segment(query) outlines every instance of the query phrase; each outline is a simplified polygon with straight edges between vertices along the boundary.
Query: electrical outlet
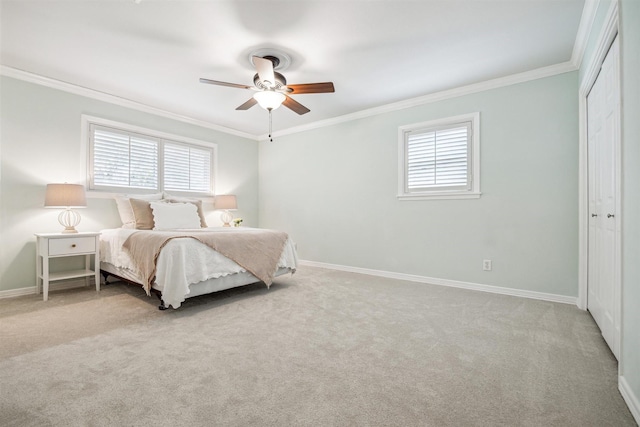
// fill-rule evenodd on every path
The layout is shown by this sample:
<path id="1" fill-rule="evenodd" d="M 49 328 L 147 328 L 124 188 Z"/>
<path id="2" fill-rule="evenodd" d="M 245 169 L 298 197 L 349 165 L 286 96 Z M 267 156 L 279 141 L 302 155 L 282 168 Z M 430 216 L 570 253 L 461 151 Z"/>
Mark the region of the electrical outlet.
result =
<path id="1" fill-rule="evenodd" d="M 483 260 L 483 270 L 486 271 L 491 271 L 492 269 L 492 261 L 490 260 Z"/>

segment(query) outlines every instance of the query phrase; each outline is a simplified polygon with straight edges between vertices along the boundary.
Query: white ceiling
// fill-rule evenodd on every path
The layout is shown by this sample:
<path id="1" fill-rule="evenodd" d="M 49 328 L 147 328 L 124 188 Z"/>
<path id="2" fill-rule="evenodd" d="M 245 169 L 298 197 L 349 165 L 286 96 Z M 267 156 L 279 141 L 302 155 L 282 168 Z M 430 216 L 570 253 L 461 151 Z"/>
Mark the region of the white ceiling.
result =
<path id="1" fill-rule="evenodd" d="M 252 95 L 251 91 L 198 83 L 200 77 L 250 85 L 255 72 L 249 61 L 249 53 L 258 48 L 276 48 L 287 53 L 293 61 L 283 72 L 289 83 L 334 82 L 336 93 L 294 95 L 295 99 L 312 110 L 302 117 L 283 107 L 273 112 L 274 129 L 286 129 L 445 90 L 570 61 L 585 0 L 519 0 L 327 1 L 158 1 L 144 0 L 60 1 L 1 1 L 1 65 L 124 98 L 180 115 L 256 135 L 263 135 L 268 130 L 268 114 L 257 105 L 248 111 L 234 110 Z"/>

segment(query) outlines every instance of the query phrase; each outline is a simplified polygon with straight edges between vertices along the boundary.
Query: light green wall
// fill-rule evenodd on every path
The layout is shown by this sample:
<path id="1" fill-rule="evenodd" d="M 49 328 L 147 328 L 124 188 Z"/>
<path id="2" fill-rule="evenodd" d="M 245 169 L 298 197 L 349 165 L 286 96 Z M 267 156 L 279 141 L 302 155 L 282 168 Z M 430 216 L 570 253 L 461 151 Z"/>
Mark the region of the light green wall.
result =
<path id="1" fill-rule="evenodd" d="M 577 296 L 578 139 L 577 72 L 573 72 L 299 133 L 275 138 L 274 142 L 260 142 L 260 226 L 287 230 L 297 243 L 300 257 L 305 260 L 571 296 Z M 398 126 L 468 113 L 480 111 L 481 143 L 481 199 L 471 200 L 398 201 L 396 197 L 398 180 L 397 137 Z M 482 272 L 482 259 L 493 260 L 493 272 Z"/>
<path id="2" fill-rule="evenodd" d="M 35 232 L 56 232 L 62 228 L 57 221 L 58 210 L 43 209 L 45 185 L 52 182 L 82 182 L 82 165 L 85 160 L 81 154 L 81 114 L 87 114 L 177 135 L 214 143 L 218 145 L 217 193 L 237 193 L 239 206 L 238 216 L 242 216 L 248 225 L 258 225 L 258 145 L 256 141 L 169 119 L 85 97 L 6 77 L 0 79 L 1 97 L 0 139 L 3 143 L 0 170 L 0 234 L 2 238 L 2 250 L 0 262 L 0 291 L 35 286 Z M 88 209 L 81 209 L 82 221 L 78 228 L 80 232 L 120 226 L 114 199 L 88 198 Z M 204 205 L 208 209 L 207 218 L 211 225 L 219 224 L 219 215 L 211 211 L 213 206 L 210 202 Z"/>
<path id="3" fill-rule="evenodd" d="M 640 215 L 640 2 L 636 0 L 623 0 L 620 5 L 620 26 L 622 90 L 622 189 L 623 198 L 622 209 L 622 293 L 623 297 L 622 338 L 622 374 L 634 394 L 636 405 L 640 405 L 640 311 L 637 306 L 640 299 L 640 223 L 638 219 Z M 636 407 L 636 411 L 640 411 L 640 407 Z"/>

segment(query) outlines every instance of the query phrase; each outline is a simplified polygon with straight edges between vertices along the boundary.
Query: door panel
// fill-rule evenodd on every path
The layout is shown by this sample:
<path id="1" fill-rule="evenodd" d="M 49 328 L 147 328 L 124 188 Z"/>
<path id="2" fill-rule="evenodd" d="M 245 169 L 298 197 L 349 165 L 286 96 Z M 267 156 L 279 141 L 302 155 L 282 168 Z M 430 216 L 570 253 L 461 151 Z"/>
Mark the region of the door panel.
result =
<path id="1" fill-rule="evenodd" d="M 589 205 L 588 282 L 588 308 L 615 356 L 618 357 L 620 336 L 620 290 L 618 261 L 619 233 L 620 223 L 617 213 L 618 176 L 617 151 L 620 145 L 619 124 L 619 102 L 618 43 L 617 38 L 612 45 L 587 100 L 588 130 Z"/>

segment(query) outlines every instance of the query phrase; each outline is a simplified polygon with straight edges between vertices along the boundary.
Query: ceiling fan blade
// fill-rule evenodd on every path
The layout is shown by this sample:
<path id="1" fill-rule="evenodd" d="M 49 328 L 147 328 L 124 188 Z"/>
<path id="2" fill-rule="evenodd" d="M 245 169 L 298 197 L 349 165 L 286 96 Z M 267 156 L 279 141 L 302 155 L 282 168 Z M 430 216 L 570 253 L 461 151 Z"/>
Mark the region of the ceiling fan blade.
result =
<path id="1" fill-rule="evenodd" d="M 253 62 L 256 67 L 257 71 L 261 81 L 268 87 L 272 87 L 276 84 L 272 61 L 268 59 L 263 58 L 256 56 L 252 56 Z"/>
<path id="2" fill-rule="evenodd" d="M 235 109 L 238 110 L 247 110 L 255 105 L 256 105 L 257 101 L 252 97 L 247 101 Z"/>
<path id="3" fill-rule="evenodd" d="M 310 111 L 308 108 L 301 104 L 296 101 L 290 97 L 285 95 L 286 99 L 284 100 L 283 105 L 288 108 L 300 115 L 306 114 Z"/>
<path id="4" fill-rule="evenodd" d="M 239 84 L 225 82 L 213 80 L 202 78 L 198 80 L 202 83 L 231 87 L 245 89 L 252 89 L 252 86 L 243 85 Z"/>
<path id="5" fill-rule="evenodd" d="M 321 83 L 297 84 L 293 84 L 287 85 L 288 90 L 289 88 L 289 93 L 294 94 L 324 93 L 331 93 L 335 92 L 334 86 L 332 82 L 323 82 Z"/>

